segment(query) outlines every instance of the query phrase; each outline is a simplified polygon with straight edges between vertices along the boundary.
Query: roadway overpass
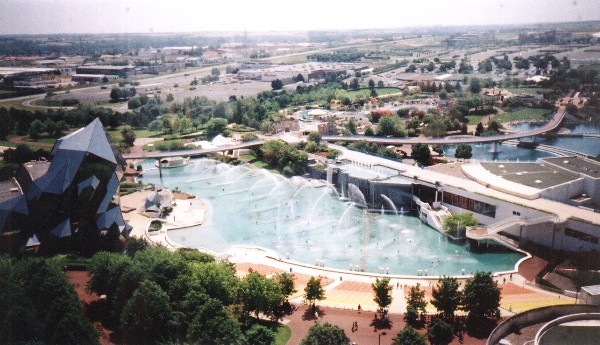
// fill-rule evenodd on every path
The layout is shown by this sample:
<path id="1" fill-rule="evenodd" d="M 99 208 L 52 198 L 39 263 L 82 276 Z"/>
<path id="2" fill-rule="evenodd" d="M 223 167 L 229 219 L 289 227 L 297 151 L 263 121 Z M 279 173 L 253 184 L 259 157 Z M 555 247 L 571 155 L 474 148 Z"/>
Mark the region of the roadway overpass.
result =
<path id="1" fill-rule="evenodd" d="M 565 108 L 561 106 L 557 111 L 552 118 L 546 125 L 527 131 L 491 136 L 463 136 L 436 138 L 413 137 L 409 138 L 378 137 L 356 136 L 337 136 L 331 135 L 323 136 L 322 140 L 331 142 L 340 141 L 352 142 L 361 141 L 373 142 L 379 144 L 395 145 L 404 144 L 413 144 L 422 143 L 432 145 L 446 145 L 478 143 L 496 143 L 516 139 L 535 136 L 557 129 L 566 115 Z"/>
<path id="2" fill-rule="evenodd" d="M 159 159 L 168 157 L 183 156 L 191 157 L 204 155 L 217 152 L 224 152 L 228 151 L 248 148 L 262 145 L 265 140 L 255 140 L 232 145 L 222 146 L 213 148 L 205 149 L 178 150 L 176 151 L 149 151 L 129 153 L 122 154 L 124 159 Z"/>

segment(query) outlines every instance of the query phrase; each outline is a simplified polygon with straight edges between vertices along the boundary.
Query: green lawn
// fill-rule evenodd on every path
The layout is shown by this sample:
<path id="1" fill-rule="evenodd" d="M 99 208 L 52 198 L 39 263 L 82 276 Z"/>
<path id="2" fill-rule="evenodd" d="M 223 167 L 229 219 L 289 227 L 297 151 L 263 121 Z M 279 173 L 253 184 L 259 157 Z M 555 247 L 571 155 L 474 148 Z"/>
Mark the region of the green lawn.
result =
<path id="1" fill-rule="evenodd" d="M 475 125 L 481 122 L 482 118 L 483 118 L 489 115 L 468 115 L 470 116 L 465 116 L 466 119 L 468 119 L 468 124 L 471 125 Z"/>
<path id="2" fill-rule="evenodd" d="M 366 89 L 353 90 L 344 92 L 344 96 L 345 96 L 351 99 L 367 98 L 370 97 L 370 89 L 366 88 Z M 375 90 L 379 96 L 385 95 L 388 94 L 401 92 L 401 89 L 397 88 L 389 87 L 385 87 L 381 88 L 375 88 Z"/>
<path id="3" fill-rule="evenodd" d="M 24 141 L 41 143 L 45 143 L 54 144 L 57 139 L 55 138 L 47 138 L 49 137 L 43 138 L 33 139 L 28 136 L 23 138 Z"/>
<path id="4" fill-rule="evenodd" d="M 537 120 L 544 119 L 546 115 L 550 115 L 549 111 L 545 109 L 539 109 L 525 108 L 512 112 L 508 112 L 497 116 L 493 118 L 501 123 L 513 121 L 532 120 Z"/>
<path id="5" fill-rule="evenodd" d="M 288 325 L 280 324 L 277 330 L 275 341 L 275 345 L 284 345 L 288 342 L 291 337 L 291 330 Z"/>
<path id="6" fill-rule="evenodd" d="M 518 88 L 507 88 L 507 92 L 508 91 L 514 94 L 529 94 L 536 95 L 534 94 L 544 93 L 552 91 L 551 89 L 546 88 L 526 87 L 520 87 Z"/>

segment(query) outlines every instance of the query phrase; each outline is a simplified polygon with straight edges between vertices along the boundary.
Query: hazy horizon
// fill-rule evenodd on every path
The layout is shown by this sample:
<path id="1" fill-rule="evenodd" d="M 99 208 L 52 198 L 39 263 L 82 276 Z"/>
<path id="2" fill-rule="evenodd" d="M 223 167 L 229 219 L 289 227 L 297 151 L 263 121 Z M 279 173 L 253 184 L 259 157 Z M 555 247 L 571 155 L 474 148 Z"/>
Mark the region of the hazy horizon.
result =
<path id="1" fill-rule="evenodd" d="M 600 3 L 596 0 L 581 0 L 573 1 L 551 0 L 528 1 L 510 0 L 495 1 L 483 0 L 457 0 L 453 1 L 431 0 L 425 5 L 394 3 L 369 7 L 364 1 L 325 1 L 307 0 L 300 2 L 284 2 L 272 0 L 256 1 L 223 0 L 219 2 L 208 2 L 180 0 L 159 3 L 137 0 L 0 0 L 0 19 L 3 23 L 0 34 L 63 34 L 150 33 L 180 33 L 213 31 L 244 32 L 333 30 L 389 29 L 412 27 L 452 26 L 519 25 L 600 20 Z"/>

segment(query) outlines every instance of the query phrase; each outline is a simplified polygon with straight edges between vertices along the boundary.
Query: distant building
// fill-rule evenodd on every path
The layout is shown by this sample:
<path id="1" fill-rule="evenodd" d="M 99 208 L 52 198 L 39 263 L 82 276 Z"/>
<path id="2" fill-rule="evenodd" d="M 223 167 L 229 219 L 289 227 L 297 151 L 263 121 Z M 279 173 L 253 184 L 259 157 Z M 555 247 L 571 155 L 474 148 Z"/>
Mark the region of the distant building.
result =
<path id="1" fill-rule="evenodd" d="M 99 65 L 88 65 L 86 66 L 79 66 L 75 69 L 77 74 L 100 75 L 115 75 L 124 78 L 131 77 L 135 75 L 135 66 L 121 66 Z"/>
<path id="2" fill-rule="evenodd" d="M 479 32 L 477 33 L 462 33 L 453 35 L 445 40 L 447 45 L 454 47 L 476 46 L 493 42 L 495 39 L 495 34 L 492 32 Z"/>
<path id="3" fill-rule="evenodd" d="M 553 43 L 560 44 L 570 43 L 572 41 L 573 37 L 572 33 L 563 31 L 551 30 L 538 31 L 536 30 L 524 30 L 519 33 L 519 43 L 523 44 L 530 43 L 542 43 L 549 44 Z"/>
<path id="4" fill-rule="evenodd" d="M 57 140 L 51 152 L 52 158 L 51 162 L 41 161 L 24 163 L 18 169 L 14 179 L 0 182 L 0 253 L 9 253 L 18 254 L 30 247 L 46 253 L 53 253 L 76 248 L 79 252 L 92 252 L 98 250 L 113 250 L 120 237 L 127 237 L 130 229 L 125 223 L 116 198 L 125 163 L 119 152 L 110 144 L 100 120 L 96 119 L 86 127 Z"/>
<path id="5" fill-rule="evenodd" d="M 54 68 L 0 68 L 0 89 L 6 89 L 10 90 L 22 88 L 44 88 L 51 84 L 57 83 L 57 79 L 60 79 L 60 72 Z"/>

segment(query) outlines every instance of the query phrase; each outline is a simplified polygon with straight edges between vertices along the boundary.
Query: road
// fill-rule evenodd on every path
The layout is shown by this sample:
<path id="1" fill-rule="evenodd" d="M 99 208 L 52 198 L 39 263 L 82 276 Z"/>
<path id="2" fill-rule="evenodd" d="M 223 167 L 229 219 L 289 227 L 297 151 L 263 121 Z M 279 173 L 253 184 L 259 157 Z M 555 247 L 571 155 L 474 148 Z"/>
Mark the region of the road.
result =
<path id="1" fill-rule="evenodd" d="M 498 142 L 535 136 L 557 129 L 566 114 L 564 106 L 561 106 L 554 115 L 552 119 L 545 125 L 528 131 L 492 136 L 464 136 L 437 138 L 424 138 L 420 137 L 404 138 L 378 137 L 354 136 L 336 136 L 328 135 L 322 137 L 322 140 L 331 142 L 342 141 L 349 142 L 364 141 L 392 145 L 406 144 L 408 145 L 420 143 L 432 145 L 450 145 L 466 143 L 485 143 Z"/>

